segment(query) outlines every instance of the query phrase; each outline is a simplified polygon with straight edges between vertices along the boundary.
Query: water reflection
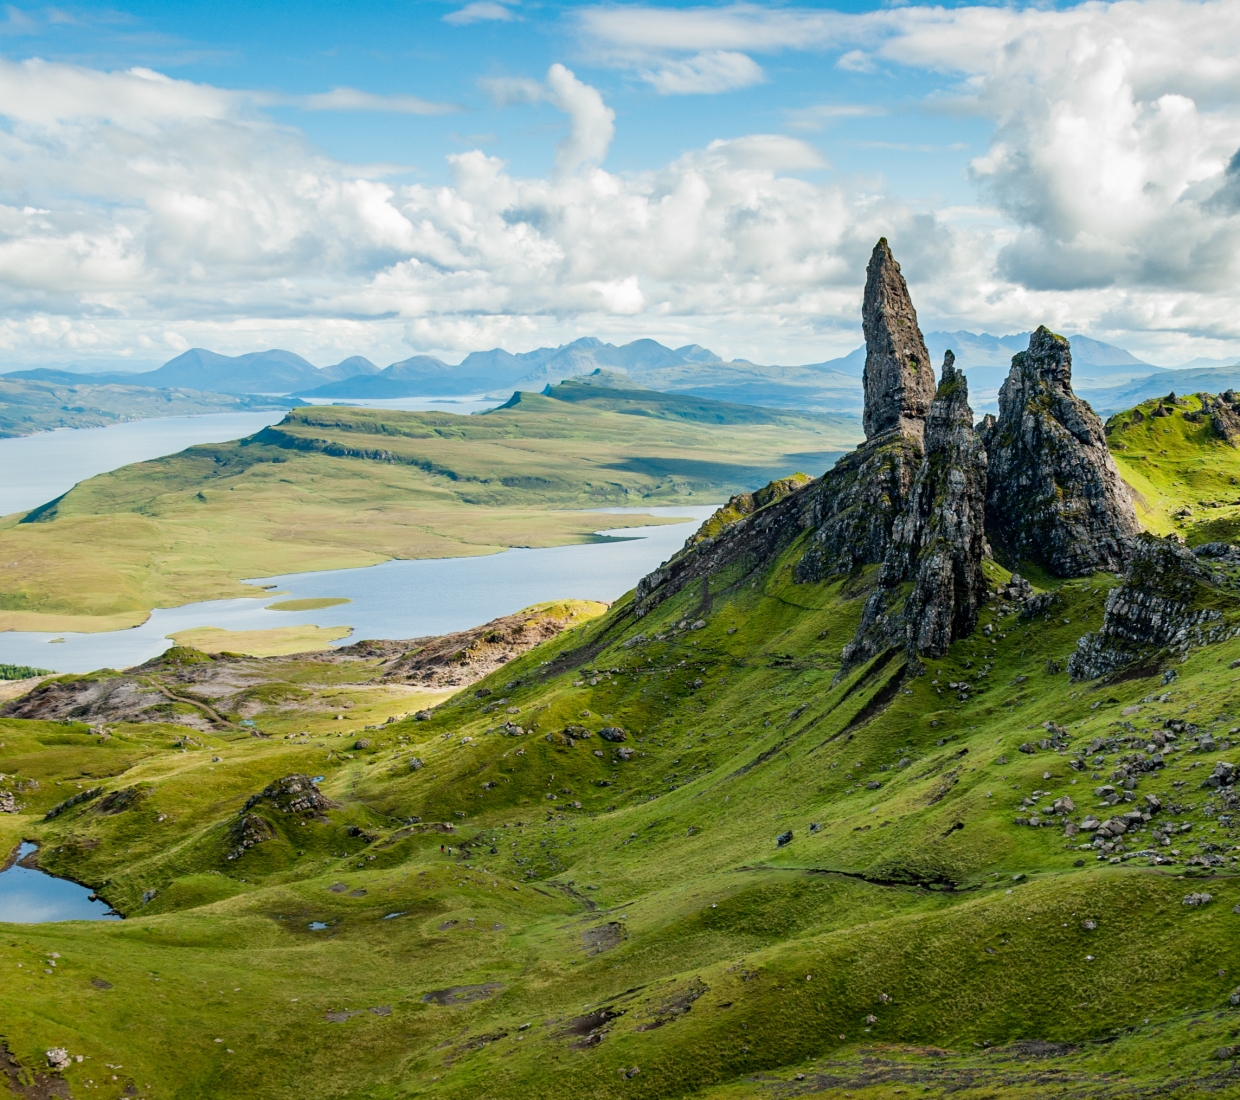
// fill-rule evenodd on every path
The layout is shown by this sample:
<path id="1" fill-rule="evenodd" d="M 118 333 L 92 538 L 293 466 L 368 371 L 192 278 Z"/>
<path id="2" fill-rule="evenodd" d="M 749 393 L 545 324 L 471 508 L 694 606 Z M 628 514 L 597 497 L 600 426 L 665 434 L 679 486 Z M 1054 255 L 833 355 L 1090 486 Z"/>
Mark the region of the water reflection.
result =
<path id="1" fill-rule="evenodd" d="M 0 874 L 0 922 L 23 923 L 38 923 L 77 920 L 117 920 L 122 919 L 104 901 L 92 899 L 93 895 L 89 889 L 71 881 L 54 877 L 36 868 L 24 866 L 19 862 L 37 850 L 37 845 L 22 841 L 17 851 L 15 861 Z"/>

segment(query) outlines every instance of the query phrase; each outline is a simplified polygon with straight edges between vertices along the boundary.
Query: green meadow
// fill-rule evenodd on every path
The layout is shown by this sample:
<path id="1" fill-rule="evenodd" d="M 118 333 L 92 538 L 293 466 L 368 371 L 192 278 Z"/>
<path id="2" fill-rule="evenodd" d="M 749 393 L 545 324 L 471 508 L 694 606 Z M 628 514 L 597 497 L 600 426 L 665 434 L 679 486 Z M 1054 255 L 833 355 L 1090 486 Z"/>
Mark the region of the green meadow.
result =
<path id="1" fill-rule="evenodd" d="M 819 473 L 860 438 L 858 422 L 846 417 L 805 417 L 645 391 L 624 391 L 565 383 L 550 396 L 519 394 L 503 408 L 478 416 L 329 407 L 295 409 L 279 424 L 237 442 L 203 446 L 89 479 L 42 508 L 0 520 L 1 630 L 114 630 L 143 622 L 152 607 L 256 594 L 241 577 L 372 565 L 389 559 L 484 555 L 514 546 L 547 546 L 592 541 L 596 531 L 617 522 L 589 509 L 707 503 L 798 470 Z"/>

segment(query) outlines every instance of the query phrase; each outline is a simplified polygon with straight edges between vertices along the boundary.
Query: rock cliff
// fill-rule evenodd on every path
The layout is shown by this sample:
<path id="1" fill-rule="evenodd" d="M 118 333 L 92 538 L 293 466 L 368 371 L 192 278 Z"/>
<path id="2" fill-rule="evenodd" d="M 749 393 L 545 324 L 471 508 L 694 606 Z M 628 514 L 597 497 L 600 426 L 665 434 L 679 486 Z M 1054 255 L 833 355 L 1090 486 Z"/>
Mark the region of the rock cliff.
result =
<path id="1" fill-rule="evenodd" d="M 973 425 L 966 379 L 955 367 L 953 353 L 948 350 L 924 430 L 924 455 L 903 509 L 895 519 L 874 592 L 867 601 L 857 633 L 843 653 L 846 668 L 896 645 L 905 649 L 909 659 L 944 654 L 951 642 L 973 632 L 987 590 L 981 564 L 986 551 L 984 528 L 987 458 Z"/>
<path id="2" fill-rule="evenodd" d="M 863 375 L 865 407 L 863 423 L 867 439 L 898 429 L 915 437 L 918 442 L 935 393 L 935 382 L 930 360 L 905 281 L 886 241 L 883 237 L 877 242 L 868 265 L 862 312 L 863 327 L 867 352 Z"/>
<path id="3" fill-rule="evenodd" d="M 1127 564 L 1132 540 L 1140 531 L 1132 502 L 1108 449 L 1102 423 L 1089 406 L 1074 395 L 1071 386 L 1071 359 L 1068 341 L 1041 326 L 1031 336 L 1028 350 L 1015 355 L 1009 375 L 1000 391 L 998 420 L 986 426 L 983 437 L 989 460 L 985 529 L 992 544 L 1012 563 L 1030 559 L 1060 577 L 1084 576 L 1098 570 L 1120 570 Z"/>
<path id="4" fill-rule="evenodd" d="M 1097 678 L 1165 650 L 1182 656 L 1192 646 L 1219 641 L 1236 635 L 1240 604 L 1223 574 L 1210 571 L 1174 535 L 1163 538 L 1144 533 L 1133 541 L 1131 561 L 1122 584 L 1112 589 L 1107 597 L 1102 628 L 1081 638 L 1068 666 L 1069 675 L 1076 680 Z"/>

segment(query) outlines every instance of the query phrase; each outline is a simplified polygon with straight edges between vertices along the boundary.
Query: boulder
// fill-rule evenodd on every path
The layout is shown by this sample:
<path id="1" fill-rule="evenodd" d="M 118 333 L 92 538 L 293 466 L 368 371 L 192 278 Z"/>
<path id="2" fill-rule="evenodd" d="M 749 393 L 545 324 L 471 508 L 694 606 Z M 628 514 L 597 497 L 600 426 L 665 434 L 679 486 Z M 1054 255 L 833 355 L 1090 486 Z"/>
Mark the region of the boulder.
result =
<path id="1" fill-rule="evenodd" d="M 608 726 L 600 729 L 598 734 L 601 739 L 608 742 L 617 743 L 625 741 L 627 736 L 624 730 L 618 727 Z"/>
<path id="2" fill-rule="evenodd" d="M 48 1065 L 51 1069 L 58 1070 L 66 1069 L 70 1065 L 71 1059 L 67 1050 L 61 1047 L 57 1047 L 46 1050 L 45 1055 Z"/>
<path id="3" fill-rule="evenodd" d="M 986 512 L 987 538 L 1013 562 L 1031 560 L 1057 576 L 1087 576 L 1098 570 L 1118 571 L 1128 563 L 1131 541 L 1140 531 L 1131 497 L 1108 450 L 1103 424 L 1089 406 L 1072 392 L 1070 342 L 1042 327 L 1032 333 L 1028 350 L 1017 354 L 999 396 L 999 417 L 985 432 L 984 441 L 989 460 Z"/>

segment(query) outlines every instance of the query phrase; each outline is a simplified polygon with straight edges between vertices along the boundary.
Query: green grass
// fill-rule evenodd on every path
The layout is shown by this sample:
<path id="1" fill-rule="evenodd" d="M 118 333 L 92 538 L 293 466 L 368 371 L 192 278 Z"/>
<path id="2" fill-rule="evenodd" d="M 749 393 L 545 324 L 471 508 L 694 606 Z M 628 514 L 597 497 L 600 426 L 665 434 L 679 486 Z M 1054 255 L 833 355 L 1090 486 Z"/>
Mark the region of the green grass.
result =
<path id="1" fill-rule="evenodd" d="M 399 703 L 337 680 L 307 658 L 290 658 L 249 689 L 267 740 L 230 732 L 175 746 L 173 726 L 119 726 L 105 742 L 81 725 L 0 720 L 4 771 L 25 784 L 26 812 L 0 816 L 0 839 L 38 838 L 42 865 L 90 884 L 129 916 L 123 923 L 0 927 L 0 1035 L 28 1066 L 55 1044 L 85 1057 L 66 1072 L 74 1095 L 187 1097 L 740 1098 L 781 1096 L 1224 1097 L 1240 1092 L 1223 1049 L 1240 1041 L 1240 1011 L 1228 1002 L 1240 981 L 1240 895 L 1233 821 L 1200 780 L 1233 752 L 1240 638 L 1196 649 L 1108 683 L 1072 683 L 1062 669 L 1081 635 L 1099 625 L 1113 575 L 1056 583 L 1057 602 L 1034 621 L 987 604 L 978 631 L 899 686 L 900 658 L 835 675 L 867 594 L 867 577 L 803 586 L 792 580 L 805 535 L 752 585 L 726 571 L 634 620 L 628 598 L 442 703 L 427 721 L 381 719 Z M 1163 769 L 1143 774 L 1135 795 L 1160 797 L 1166 810 L 1101 859 L 1055 828 L 1016 824 L 1036 791 L 1040 807 L 1069 794 L 1081 815 L 1102 810 L 1092 789 L 1172 721 L 1214 733 L 1218 748 L 1200 753 L 1183 730 Z M 273 837 L 230 861 L 231 830 L 251 794 L 294 771 L 318 776 L 335 806 L 318 820 L 253 806 Z M 90 801 L 44 823 L 46 809 L 88 785 L 139 790 L 129 809 L 110 815 Z M 1217 480 L 1240 463 L 1186 433 L 1176 461 L 1201 445 Z M 1036 748 L 1050 721 L 1068 731 L 1064 751 Z M 457 1004 L 436 991 L 474 986 L 480 997 Z M 1168 846 L 1154 840 L 1154 824 L 1180 826 Z M 353 748 L 363 719 L 374 725 L 368 749 Z M 1125 854 L 1178 851 L 1170 865 Z M 599 737 L 604 725 L 625 730 L 621 746 Z M 1201 908 L 1181 904 L 1199 890 L 1215 899 Z"/>
<path id="2" fill-rule="evenodd" d="M 1179 533 L 1190 545 L 1234 538 L 1240 531 L 1240 454 L 1214 431 L 1208 415 L 1201 415 L 1201 394 L 1181 396 L 1176 406 L 1162 405 L 1162 399 L 1154 399 L 1110 418 L 1107 423 L 1108 442 L 1123 477 L 1133 491 L 1139 517 L 1146 528 L 1158 534 Z M 1171 414 L 1163 417 L 1150 415 L 1161 406 Z"/>
<path id="3" fill-rule="evenodd" d="M 42 669 L 29 666 L 0 663 L 0 680 L 21 680 L 50 674 L 49 670 Z"/>
<path id="4" fill-rule="evenodd" d="M 365 566 L 389 559 L 481 555 L 516 546 L 545 546 L 585 542 L 616 520 L 588 512 L 591 507 L 666 505 L 710 502 L 808 463 L 816 474 L 855 439 L 858 427 L 852 419 L 779 416 L 754 424 L 714 424 L 619 411 L 610 397 L 606 408 L 526 394 L 519 406 L 478 416 L 327 407 L 295 410 L 280 424 L 239 442 L 194 447 L 174 456 L 137 464 L 88 480 L 54 502 L 0 524 L 0 553 L 8 564 L 0 605 L 0 630 L 110 630 L 143 622 L 151 607 L 256 594 L 238 578 L 289 572 Z M 659 405 L 657 397 L 640 399 L 643 408 Z"/>

